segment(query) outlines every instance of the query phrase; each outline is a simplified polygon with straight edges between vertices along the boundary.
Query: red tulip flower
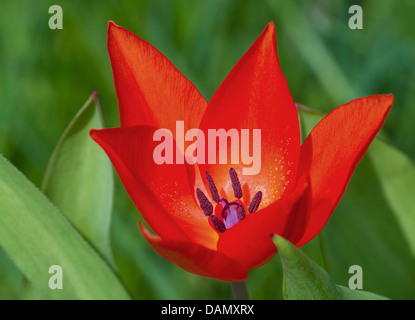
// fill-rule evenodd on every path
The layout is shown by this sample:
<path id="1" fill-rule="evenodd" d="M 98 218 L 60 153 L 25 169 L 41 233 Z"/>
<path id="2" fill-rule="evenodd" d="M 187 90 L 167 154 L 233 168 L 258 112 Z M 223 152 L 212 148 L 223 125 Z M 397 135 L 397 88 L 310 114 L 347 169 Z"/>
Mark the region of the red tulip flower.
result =
<path id="1" fill-rule="evenodd" d="M 271 234 L 279 234 L 299 247 L 311 240 L 321 231 L 341 198 L 356 166 L 381 127 L 393 103 L 393 95 L 376 95 L 354 100 L 335 109 L 319 122 L 302 145 L 296 108 L 278 61 L 274 23 L 270 23 L 231 71 L 208 103 L 196 88 L 157 49 L 127 30 L 110 22 L 108 28 L 108 48 L 119 105 L 121 127 L 91 131 L 92 138 L 106 151 L 129 195 L 153 233 L 139 223 L 143 236 L 160 255 L 191 273 L 230 282 L 242 281 L 248 277 L 248 271 L 264 264 L 274 256 L 277 250 L 271 239 Z M 160 165 L 154 162 L 153 153 L 159 142 L 152 139 L 155 131 L 162 128 L 175 132 L 178 119 L 184 123 L 184 132 L 195 127 L 207 133 L 208 129 L 261 129 L 261 171 L 255 175 L 242 175 L 243 164 L 176 163 Z M 176 145 L 175 153 L 184 151 Z"/>

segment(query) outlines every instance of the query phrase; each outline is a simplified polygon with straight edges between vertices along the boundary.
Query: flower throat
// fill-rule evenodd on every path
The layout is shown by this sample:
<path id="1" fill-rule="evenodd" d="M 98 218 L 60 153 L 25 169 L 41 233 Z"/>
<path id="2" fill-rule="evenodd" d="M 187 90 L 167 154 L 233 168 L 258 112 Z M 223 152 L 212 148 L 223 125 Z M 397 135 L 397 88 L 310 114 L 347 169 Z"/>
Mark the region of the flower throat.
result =
<path id="1" fill-rule="evenodd" d="M 229 171 L 229 173 L 235 198 L 238 200 L 231 202 L 224 198 L 220 198 L 217 188 L 212 178 L 208 172 L 206 172 L 206 177 L 212 198 L 216 205 L 214 209 L 212 204 L 201 189 L 197 188 L 196 193 L 200 207 L 209 220 L 210 225 L 218 232 L 222 233 L 229 229 L 241 221 L 246 218 L 246 212 L 242 201 L 240 200 L 243 196 L 241 185 L 237 173 L 232 167 Z M 262 199 L 262 192 L 258 191 L 253 198 L 248 208 L 248 213 L 254 213 L 258 208 Z"/>

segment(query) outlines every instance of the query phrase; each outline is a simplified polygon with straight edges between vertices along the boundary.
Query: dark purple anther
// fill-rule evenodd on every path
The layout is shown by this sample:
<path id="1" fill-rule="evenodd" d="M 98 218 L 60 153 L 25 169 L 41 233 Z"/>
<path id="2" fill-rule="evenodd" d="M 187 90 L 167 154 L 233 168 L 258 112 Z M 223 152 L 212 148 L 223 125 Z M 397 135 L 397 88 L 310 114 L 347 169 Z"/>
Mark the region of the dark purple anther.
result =
<path id="1" fill-rule="evenodd" d="M 222 233 L 226 231 L 226 228 L 223 222 L 218 218 L 214 215 L 211 215 L 210 218 L 212 223 L 214 227 L 218 232 Z"/>
<path id="2" fill-rule="evenodd" d="M 262 198 L 262 192 L 260 191 L 256 193 L 251 202 L 248 208 L 248 212 L 251 213 L 255 212 L 258 208 L 261 202 Z"/>
<path id="3" fill-rule="evenodd" d="M 215 201 L 217 204 L 220 200 L 220 199 L 218 191 L 216 187 L 212 178 L 208 172 L 206 172 L 206 176 L 208 184 L 211 194 L 213 201 Z"/>
<path id="4" fill-rule="evenodd" d="M 199 201 L 200 206 L 202 210 L 206 216 L 210 216 L 213 212 L 213 206 L 212 204 L 205 195 L 199 188 L 197 188 L 196 193 L 197 197 Z"/>
<path id="5" fill-rule="evenodd" d="M 233 190 L 234 190 L 234 196 L 239 199 L 243 197 L 241 185 L 237 174 L 235 170 L 232 167 L 229 171 L 230 176 Z"/>

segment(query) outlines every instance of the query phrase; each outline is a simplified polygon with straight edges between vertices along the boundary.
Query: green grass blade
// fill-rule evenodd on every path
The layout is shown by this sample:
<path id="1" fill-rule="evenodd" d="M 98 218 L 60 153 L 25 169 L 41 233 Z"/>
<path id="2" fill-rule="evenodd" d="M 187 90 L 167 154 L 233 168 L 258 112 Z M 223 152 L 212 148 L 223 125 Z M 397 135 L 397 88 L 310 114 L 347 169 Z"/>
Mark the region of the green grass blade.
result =
<path id="1" fill-rule="evenodd" d="M 414 199 L 415 185 L 415 167 L 411 160 L 404 154 L 397 149 L 377 139 L 371 146 L 369 155 L 373 165 L 376 170 L 377 176 L 382 187 L 384 197 L 387 199 L 388 203 L 395 213 L 396 218 L 407 241 L 411 251 L 412 257 L 415 257 L 415 203 Z"/>
<path id="2" fill-rule="evenodd" d="M 48 299 L 128 299 L 129 297 L 123 286 L 107 264 L 73 227 L 65 217 L 49 202 L 47 198 L 12 165 L 4 158 L 0 156 L 0 244 L 20 269 L 39 292 L 42 297 Z M 50 290 L 49 285 L 50 275 L 49 268 L 53 265 L 58 265 L 62 267 L 63 273 L 63 289 Z"/>
<path id="3" fill-rule="evenodd" d="M 280 25 L 284 27 L 284 31 L 291 40 L 301 57 L 315 75 L 320 83 L 322 87 L 324 94 L 329 95 L 336 104 L 341 104 L 361 94 L 354 88 L 350 81 L 344 73 L 333 55 L 328 49 L 321 37 L 316 33 L 304 10 L 300 9 L 298 3 L 294 1 L 282 1 L 268 0 L 267 2 L 273 13 L 276 15 L 278 23 L 276 27 Z"/>

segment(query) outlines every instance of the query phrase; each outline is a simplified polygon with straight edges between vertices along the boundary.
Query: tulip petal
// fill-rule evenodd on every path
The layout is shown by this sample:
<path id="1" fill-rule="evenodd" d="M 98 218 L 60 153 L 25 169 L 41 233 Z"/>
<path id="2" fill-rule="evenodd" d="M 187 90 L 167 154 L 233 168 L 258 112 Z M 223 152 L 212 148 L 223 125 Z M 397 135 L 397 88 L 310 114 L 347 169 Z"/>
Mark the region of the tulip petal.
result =
<path id="1" fill-rule="evenodd" d="M 185 130 L 198 127 L 206 107 L 206 102 L 194 85 L 181 74 L 166 57 L 154 47 L 131 32 L 110 21 L 108 25 L 108 50 L 112 67 L 116 92 L 118 97 L 121 126 L 147 125 L 174 130 L 176 120 L 181 120 L 185 122 Z"/>
<path id="2" fill-rule="evenodd" d="M 294 102 L 292 98 L 285 78 L 280 68 L 276 48 L 275 26 L 271 22 L 254 43 L 238 62 L 216 92 L 209 103 L 201 123 L 200 127 L 206 134 L 209 129 L 217 129 L 222 128 L 226 130 L 236 128 L 242 137 L 240 129 L 249 129 L 250 139 L 249 146 L 252 151 L 253 129 L 261 129 L 261 171 L 257 174 L 254 169 L 241 177 L 244 168 L 250 168 L 253 164 L 243 164 L 241 160 L 238 164 L 230 164 L 230 154 L 228 146 L 228 164 L 209 164 L 200 166 L 202 171 L 208 171 L 212 176 L 218 188 L 223 190 L 228 196 L 232 194 L 231 184 L 227 172 L 233 166 L 241 179 L 241 183 L 253 188 L 250 192 L 250 196 L 244 195 L 244 203 L 249 203 L 251 197 L 258 191 L 263 191 L 263 198 L 259 209 L 265 207 L 278 199 L 286 189 L 292 188 L 295 176 L 300 150 L 300 135 L 298 119 Z"/>
<path id="3" fill-rule="evenodd" d="M 202 276 L 230 282 L 242 281 L 248 278 L 248 273 L 241 264 L 221 253 L 207 248 L 196 243 L 166 239 L 152 234 L 139 222 L 140 229 L 143 235 L 155 251 L 159 253 L 163 257 L 189 272 Z"/>
<path id="4" fill-rule="evenodd" d="M 364 98 L 356 99 L 335 109 L 320 121 L 311 132 L 302 146 L 300 162 L 298 171 L 300 175 L 309 172 L 310 184 L 312 195 L 311 205 L 305 218 L 307 222 L 307 227 L 302 237 L 297 241 L 296 245 L 300 246 L 306 243 L 316 236 L 322 229 L 337 205 L 345 191 L 348 183 L 357 165 L 382 126 L 393 103 L 393 95 L 375 95 Z"/>
<path id="5" fill-rule="evenodd" d="M 218 235 L 209 225 L 208 220 L 196 202 L 193 187 L 194 179 L 184 165 L 168 164 L 156 165 L 153 155 L 153 150 L 159 142 L 153 142 L 153 135 L 156 128 L 145 126 L 129 127 L 98 130 L 90 130 L 91 137 L 104 149 L 111 160 L 128 194 L 150 227 L 160 236 L 183 241 L 191 240 L 211 248 L 216 248 Z"/>

